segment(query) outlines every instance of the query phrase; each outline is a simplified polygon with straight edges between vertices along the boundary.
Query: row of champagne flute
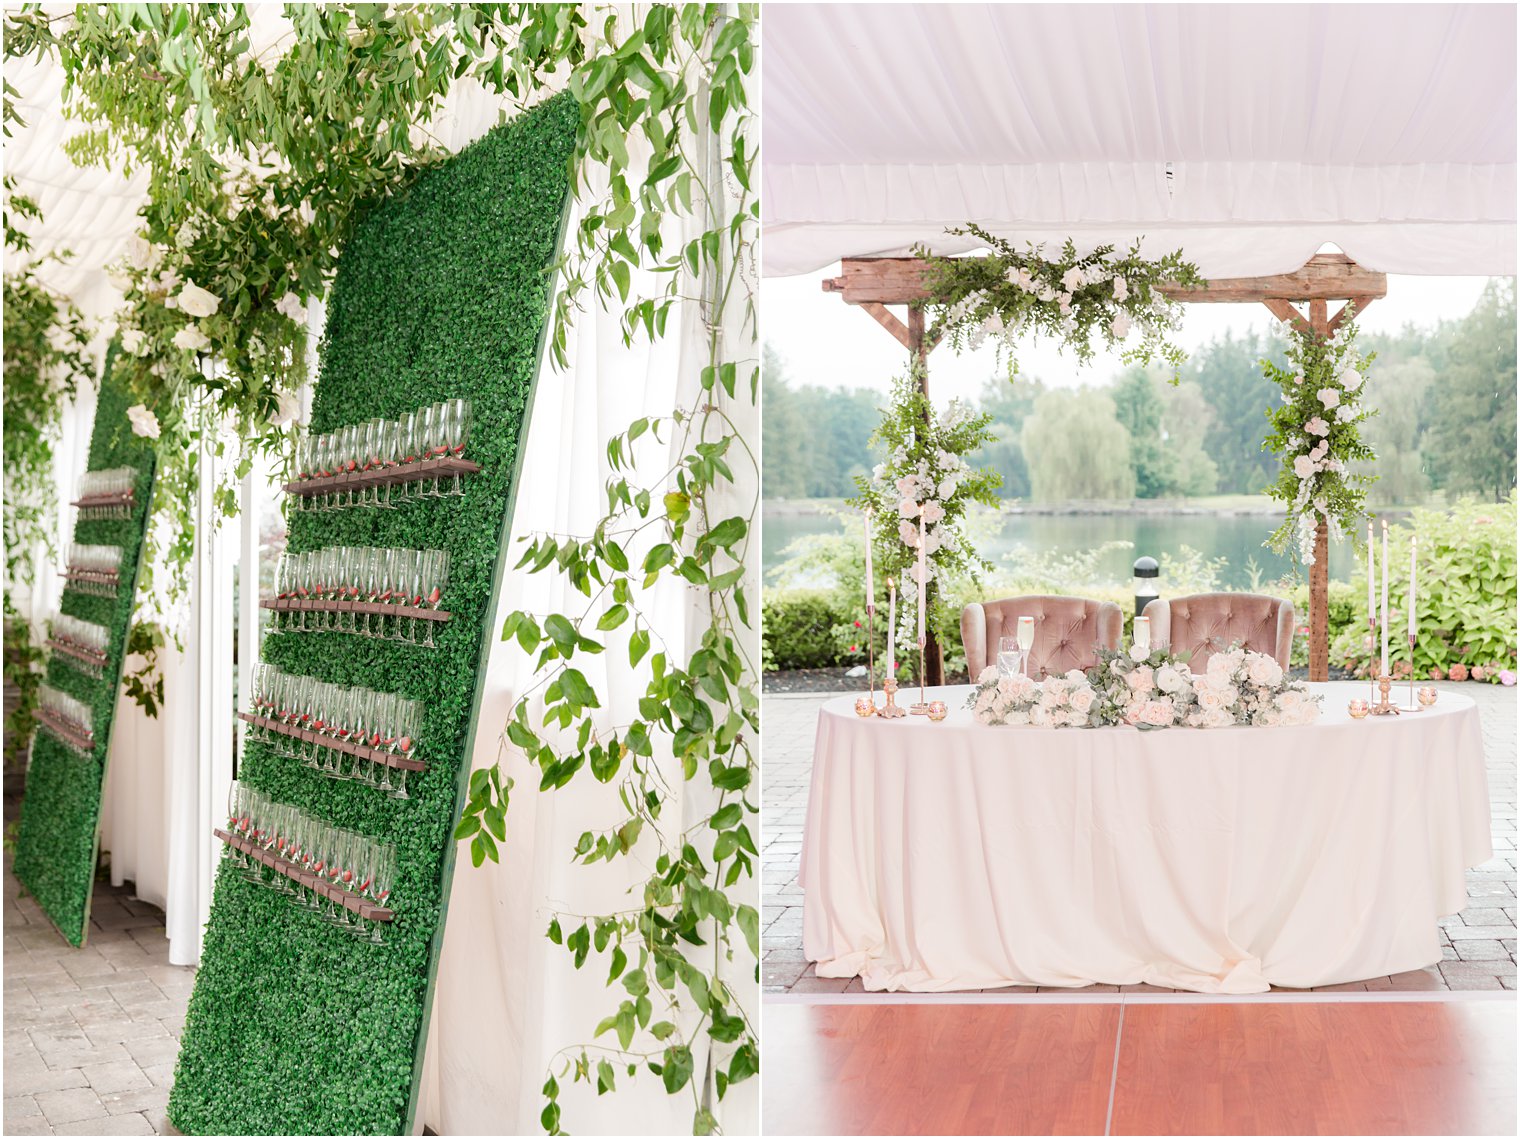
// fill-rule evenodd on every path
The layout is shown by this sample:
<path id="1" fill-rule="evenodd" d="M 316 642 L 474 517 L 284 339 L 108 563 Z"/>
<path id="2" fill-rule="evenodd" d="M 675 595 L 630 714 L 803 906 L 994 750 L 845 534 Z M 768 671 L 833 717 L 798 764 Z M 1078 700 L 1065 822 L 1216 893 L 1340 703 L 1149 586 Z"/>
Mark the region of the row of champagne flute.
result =
<path id="1" fill-rule="evenodd" d="M 395 608 L 439 609 L 442 594 L 448 583 L 449 558 L 448 551 L 395 548 L 334 546 L 304 553 L 283 555 L 276 569 L 276 599 L 322 602 L 346 601 L 379 604 Z M 276 611 L 279 631 L 336 631 L 416 643 L 416 619 L 400 614 L 305 610 Z M 433 645 L 432 619 L 421 622 L 427 626 L 425 644 Z"/>
<path id="2" fill-rule="evenodd" d="M 59 722 L 79 736 L 85 737 L 93 746 L 93 719 L 91 706 L 46 684 L 39 684 L 37 696 L 39 710 L 49 718 Z"/>
<path id="3" fill-rule="evenodd" d="M 332 825 L 293 805 L 278 802 L 255 789 L 234 781 L 228 796 L 228 830 L 274 856 L 282 858 L 346 894 L 389 909 L 396 864 L 395 846 Z M 330 897 L 305 886 L 228 846 L 222 853 L 249 880 L 291 896 L 297 904 L 350 933 L 380 944 L 385 923 L 363 918 Z"/>
<path id="4" fill-rule="evenodd" d="M 118 582 L 111 580 L 119 576 L 123 550 L 120 546 L 77 544 L 70 545 L 65 572 L 69 578 L 68 588 L 84 593 L 103 596 L 115 595 Z"/>
<path id="5" fill-rule="evenodd" d="M 409 798 L 406 787 L 409 770 L 368 758 L 349 754 L 323 744 L 345 742 L 367 746 L 399 758 L 418 759 L 415 741 L 422 723 L 423 703 L 397 694 L 327 683 L 308 676 L 287 674 L 271 665 L 259 664 L 254 672 L 253 713 L 289 727 L 317 733 L 319 742 L 303 741 L 254 724 L 250 730 L 251 737 L 331 778 L 357 781 L 402 799 Z"/>
<path id="6" fill-rule="evenodd" d="M 472 403 L 466 399 L 454 399 L 435 404 L 394 420 L 374 419 L 324 434 L 303 437 L 296 442 L 294 458 L 298 481 L 349 474 L 398 469 L 431 459 L 463 456 L 472 421 Z M 462 494 L 460 479 L 456 471 L 444 483 L 438 478 L 341 489 L 324 494 L 299 494 L 294 500 L 295 509 L 320 511 L 359 506 L 390 508 L 407 499 Z"/>
<path id="7" fill-rule="evenodd" d="M 100 471 L 88 471 L 81 477 L 79 499 L 111 497 L 130 497 L 134 490 L 138 472 L 132 466 Z M 132 508 L 130 501 L 105 505 L 88 505 L 80 508 L 80 519 L 93 520 L 130 517 Z"/>
<path id="8" fill-rule="evenodd" d="M 66 614 L 58 614 L 52 619 L 50 633 L 52 639 L 97 656 L 104 656 L 108 650 L 110 631 L 107 626 L 79 619 Z"/>

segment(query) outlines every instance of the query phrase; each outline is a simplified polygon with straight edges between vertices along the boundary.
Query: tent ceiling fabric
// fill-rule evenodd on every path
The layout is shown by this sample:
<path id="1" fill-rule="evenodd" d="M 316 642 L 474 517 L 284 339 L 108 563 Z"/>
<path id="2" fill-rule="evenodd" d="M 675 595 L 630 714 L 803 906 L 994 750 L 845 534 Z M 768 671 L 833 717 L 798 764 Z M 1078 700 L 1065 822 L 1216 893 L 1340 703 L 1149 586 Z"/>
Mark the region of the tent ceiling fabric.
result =
<path id="1" fill-rule="evenodd" d="M 63 72 L 54 58 L 39 62 L 30 58 L 6 61 L 6 79 L 19 91 L 18 110 L 26 126 L 16 128 L 4 144 L 5 172 L 17 179 L 17 191 L 36 200 L 42 212 L 41 222 L 23 222 L 38 258 L 67 250 L 73 256 L 38 267 L 38 276 L 51 288 L 72 300 L 89 316 L 104 317 L 121 307 L 122 292 L 110 282 L 103 268 L 123 255 L 128 240 L 141 224 L 138 213 L 147 198 L 148 174 L 140 169 L 127 176 L 120 167 L 79 167 L 62 151 L 62 142 L 85 129 L 85 124 L 64 117 L 61 99 Z M 457 81 L 425 132 L 451 154 L 476 140 L 512 112 L 506 101 L 491 94 L 471 78 Z M 293 28 L 275 4 L 250 7 L 250 38 L 254 53 L 262 54 L 293 33 Z M 7 269 L 14 268 L 7 253 Z"/>
<path id="2" fill-rule="evenodd" d="M 1293 270 L 1328 241 L 1373 270 L 1404 273 L 1513 274 L 1516 260 L 1516 13 L 1513 5 L 806 5 L 768 6 L 763 49 L 763 258 L 767 276 L 815 271 L 845 256 L 902 255 L 916 241 L 948 254 L 974 247 L 943 232 L 971 220 L 1015 241 L 1128 242 L 1143 234 L 1148 255 L 1180 247 L 1209 276 L 1252 276 Z"/>

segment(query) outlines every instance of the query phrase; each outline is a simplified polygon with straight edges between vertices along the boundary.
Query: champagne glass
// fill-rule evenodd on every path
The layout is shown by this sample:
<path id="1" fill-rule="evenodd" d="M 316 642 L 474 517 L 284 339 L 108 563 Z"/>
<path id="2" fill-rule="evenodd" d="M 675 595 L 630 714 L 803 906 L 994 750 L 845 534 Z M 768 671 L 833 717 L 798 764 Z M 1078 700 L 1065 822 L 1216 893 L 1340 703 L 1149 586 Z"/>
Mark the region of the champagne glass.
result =
<path id="1" fill-rule="evenodd" d="M 400 450 L 403 465 L 413 465 L 421 460 L 420 452 L 421 448 L 420 436 L 422 424 L 420 413 L 410 412 L 399 421 Z M 418 485 L 416 480 L 411 480 L 403 484 L 403 499 L 409 499 L 417 496 Z"/>
<path id="2" fill-rule="evenodd" d="M 415 759 L 415 740 L 420 730 L 422 706 L 420 701 L 398 699 L 394 724 L 394 735 L 391 742 L 393 753 L 408 759 Z M 393 786 L 394 796 L 399 799 L 409 799 L 406 785 L 410 769 L 398 768 L 399 783 Z M 392 769 L 387 766 L 387 774 Z"/>
<path id="3" fill-rule="evenodd" d="M 423 554 L 423 575 L 422 588 L 427 592 L 419 599 L 418 604 L 435 611 L 439 609 L 441 596 L 447 584 L 449 563 L 448 551 L 430 550 Z M 434 647 L 434 628 L 437 622 L 428 620 L 425 641 L 425 647 Z"/>
<path id="4" fill-rule="evenodd" d="M 455 399 L 448 401 L 447 410 L 448 441 L 451 456 L 457 458 L 462 457 L 468 439 L 472 416 L 472 403 L 466 399 Z M 456 496 L 463 494 L 460 473 L 456 470 L 453 474 L 452 494 Z"/>
<path id="5" fill-rule="evenodd" d="M 238 823 L 242 807 L 241 787 L 237 780 L 232 780 L 229 787 L 227 807 L 227 832 L 235 836 L 238 832 Z M 222 858 L 236 867 L 246 867 L 247 859 L 231 844 L 226 844 L 222 852 Z"/>
<path id="6" fill-rule="evenodd" d="M 1021 656 L 1021 670 L 1026 676 L 1028 673 L 1028 660 L 1034 642 L 1035 630 L 1034 618 L 1029 616 L 1022 616 L 1018 618 L 1017 633 L 1017 641 Z"/>
<path id="7" fill-rule="evenodd" d="M 1003 677 L 1011 677 L 1019 670 L 1020 652 L 1018 641 L 1016 635 L 1000 635 L 997 654 L 997 667 L 999 675 Z"/>
<path id="8" fill-rule="evenodd" d="M 387 843 L 377 844 L 371 861 L 369 898 L 376 906 L 390 908 L 389 900 L 394 881 L 396 854 L 394 845 Z M 370 939 L 375 945 L 383 942 L 382 929 L 384 922 L 372 922 Z"/>

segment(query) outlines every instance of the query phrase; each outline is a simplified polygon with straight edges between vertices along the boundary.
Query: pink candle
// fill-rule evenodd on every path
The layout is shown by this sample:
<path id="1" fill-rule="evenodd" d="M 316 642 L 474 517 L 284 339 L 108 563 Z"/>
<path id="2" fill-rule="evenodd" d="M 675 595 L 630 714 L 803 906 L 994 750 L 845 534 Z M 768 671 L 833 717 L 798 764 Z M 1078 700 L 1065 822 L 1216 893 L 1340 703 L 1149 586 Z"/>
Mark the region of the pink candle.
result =
<path id="1" fill-rule="evenodd" d="M 888 582 L 889 590 L 889 609 L 887 655 L 887 675 L 895 680 L 896 674 L 895 645 L 896 619 L 896 578 L 889 576 Z"/>
<path id="2" fill-rule="evenodd" d="M 1388 543 L 1388 525 L 1386 519 L 1382 522 L 1382 600 L 1380 615 L 1381 627 L 1381 669 L 1380 676 L 1388 676 L 1389 652 L 1388 611 L 1389 606 Z"/>
<path id="3" fill-rule="evenodd" d="M 919 587 L 918 622 L 918 640 L 921 646 L 925 643 L 925 623 L 927 584 L 925 525 L 920 512 L 918 544 Z"/>
<path id="4" fill-rule="evenodd" d="M 1408 608 L 1408 636 L 1412 643 L 1416 635 L 1416 564 L 1417 538 L 1411 533 L 1410 579 L 1407 604 Z"/>
<path id="5" fill-rule="evenodd" d="M 869 612 L 874 607 L 874 584 L 872 554 L 872 539 L 871 524 L 872 512 L 868 507 L 864 514 L 865 540 L 865 550 L 866 606 Z"/>

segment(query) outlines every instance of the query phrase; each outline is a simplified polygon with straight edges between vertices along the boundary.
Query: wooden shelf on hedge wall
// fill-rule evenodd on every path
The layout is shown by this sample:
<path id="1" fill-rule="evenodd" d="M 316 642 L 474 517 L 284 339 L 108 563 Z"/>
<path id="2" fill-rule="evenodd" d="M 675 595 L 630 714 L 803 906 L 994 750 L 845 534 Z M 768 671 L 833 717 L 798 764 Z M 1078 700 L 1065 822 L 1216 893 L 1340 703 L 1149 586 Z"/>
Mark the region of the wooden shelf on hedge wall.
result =
<path id="1" fill-rule="evenodd" d="M 79 508 L 132 507 L 135 501 L 135 492 L 130 491 L 119 494 L 114 494 L 87 496 L 72 502 L 71 505 Z"/>
<path id="2" fill-rule="evenodd" d="M 47 731 L 66 745 L 89 754 L 93 753 L 95 744 L 93 737 L 84 733 L 74 724 L 55 716 L 44 710 L 37 710 L 36 719 L 39 726 Z"/>
<path id="3" fill-rule="evenodd" d="M 477 463 L 449 456 L 366 471 L 358 471 L 294 481 L 284 484 L 283 489 L 288 493 L 305 497 L 322 495 L 340 491 L 437 479 L 450 476 L 477 473 L 481 468 Z"/>
<path id="4" fill-rule="evenodd" d="M 378 906 L 347 890 L 334 886 L 319 876 L 303 869 L 292 862 L 271 853 L 245 839 L 215 827 L 213 833 L 219 840 L 295 882 L 339 904 L 364 919 L 382 922 L 393 921 L 393 910 Z"/>
<path id="5" fill-rule="evenodd" d="M 411 771 L 426 771 L 428 766 L 425 761 L 399 756 L 380 748 L 338 739 L 306 729 L 297 728 L 278 720 L 247 713 L 238 713 L 238 719 L 275 733 L 391 767 Z"/>
<path id="6" fill-rule="evenodd" d="M 338 600 L 303 600 L 298 598 L 262 599 L 259 607 L 276 611 L 350 613 L 409 618 L 442 622 L 448 622 L 453 615 L 445 611 L 409 606 L 399 606 L 381 602 L 362 602 Z"/>
<path id="7" fill-rule="evenodd" d="M 113 593 L 120 588 L 120 575 L 99 571 L 75 570 L 71 569 L 59 575 L 70 584 L 96 585 L 107 586 Z"/>
<path id="8" fill-rule="evenodd" d="M 103 670 L 107 663 L 107 656 L 103 653 L 98 655 L 91 651 L 56 639 L 49 639 L 47 643 L 50 649 Z"/>

